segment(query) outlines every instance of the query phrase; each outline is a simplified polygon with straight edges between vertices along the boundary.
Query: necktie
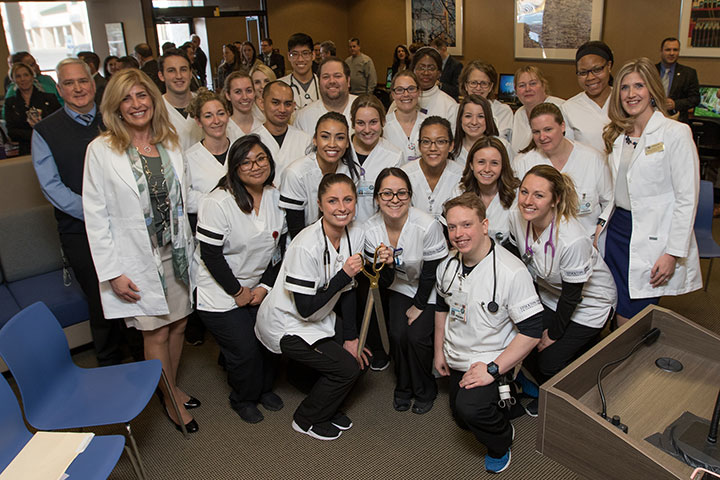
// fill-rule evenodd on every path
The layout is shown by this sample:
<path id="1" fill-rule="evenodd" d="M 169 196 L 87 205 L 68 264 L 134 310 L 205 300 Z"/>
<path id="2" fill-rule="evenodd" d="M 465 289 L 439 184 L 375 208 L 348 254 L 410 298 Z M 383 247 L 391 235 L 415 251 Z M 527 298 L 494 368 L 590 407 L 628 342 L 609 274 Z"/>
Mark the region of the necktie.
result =
<path id="1" fill-rule="evenodd" d="M 670 69 L 666 69 L 663 76 L 661 80 L 666 94 L 669 94 L 670 82 Z"/>
<path id="2" fill-rule="evenodd" d="M 93 119 L 93 116 L 90 114 L 79 114 L 78 117 L 79 118 L 84 122 L 86 126 L 88 126 L 92 123 Z"/>

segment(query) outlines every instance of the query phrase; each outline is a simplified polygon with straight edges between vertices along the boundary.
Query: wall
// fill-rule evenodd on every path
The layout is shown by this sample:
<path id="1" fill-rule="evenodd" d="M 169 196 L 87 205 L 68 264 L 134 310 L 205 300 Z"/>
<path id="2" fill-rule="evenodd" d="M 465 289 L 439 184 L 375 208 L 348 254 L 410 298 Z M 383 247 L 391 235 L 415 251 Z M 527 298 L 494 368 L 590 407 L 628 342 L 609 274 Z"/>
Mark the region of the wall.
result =
<path id="1" fill-rule="evenodd" d="M 139 0 L 86 0 L 92 39 L 94 50 L 103 61 L 108 54 L 107 37 L 105 31 L 105 23 L 123 22 L 126 47 L 128 55 L 132 53 L 135 45 L 146 42 L 146 37 L 142 17 L 141 5 Z"/>

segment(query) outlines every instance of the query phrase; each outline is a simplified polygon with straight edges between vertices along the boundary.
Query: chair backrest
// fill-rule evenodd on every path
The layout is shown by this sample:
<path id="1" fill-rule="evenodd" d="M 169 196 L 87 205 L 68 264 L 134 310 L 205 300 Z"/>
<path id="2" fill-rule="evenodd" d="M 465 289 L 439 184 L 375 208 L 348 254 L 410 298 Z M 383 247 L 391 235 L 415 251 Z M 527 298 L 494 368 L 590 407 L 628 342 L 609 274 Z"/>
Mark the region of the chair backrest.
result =
<path id="1" fill-rule="evenodd" d="M 0 354 L 14 377 L 20 390 L 26 415 L 36 410 L 42 403 L 43 396 L 62 382 L 63 377 L 75 367 L 72 361 L 67 340 L 59 323 L 52 313 L 44 303 L 37 302 L 22 310 L 7 322 L 0 330 Z M 28 416 L 28 421 L 32 421 Z"/>
<path id="2" fill-rule="evenodd" d="M 713 182 L 702 180 L 700 182 L 700 189 L 698 201 L 698 206 L 695 220 L 694 229 L 697 231 L 712 231 L 713 210 L 714 206 L 713 191 Z"/>
<path id="3" fill-rule="evenodd" d="M 3 432 L 0 436 L 0 472 L 4 470 L 32 437 L 31 433 L 26 428 L 17 399 L 9 384 L 1 374 L 0 376 L 0 432 Z"/>

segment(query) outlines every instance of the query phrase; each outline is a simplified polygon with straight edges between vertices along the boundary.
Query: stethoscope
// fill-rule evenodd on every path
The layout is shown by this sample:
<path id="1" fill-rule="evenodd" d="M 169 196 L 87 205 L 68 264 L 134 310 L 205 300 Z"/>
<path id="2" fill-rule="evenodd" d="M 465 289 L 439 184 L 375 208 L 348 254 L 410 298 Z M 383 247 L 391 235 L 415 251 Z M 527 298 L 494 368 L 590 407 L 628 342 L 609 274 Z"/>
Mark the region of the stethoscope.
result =
<path id="1" fill-rule="evenodd" d="M 440 291 L 443 296 L 452 296 L 451 291 L 455 278 L 457 278 L 459 273 L 462 261 L 458 251 L 446 264 L 440 283 Z M 497 279 L 496 274 L 496 263 L 495 242 L 490 238 L 491 244 L 490 252 L 492 252 L 493 262 L 493 289 L 492 300 L 487 305 L 487 310 L 491 313 L 495 313 L 499 310 L 499 306 L 495 300 L 496 298 Z M 456 263 L 455 270 L 448 286 L 444 289 L 446 275 L 450 265 L 454 260 Z M 481 302 L 482 309 L 485 309 L 485 302 Z"/>
<path id="2" fill-rule="evenodd" d="M 302 97 L 306 100 L 312 100 L 311 95 L 305 91 L 304 94 L 301 91 L 299 86 L 294 84 L 294 77 L 291 73 L 290 78 L 290 87 L 297 92 L 298 96 Z M 313 74 L 312 78 L 312 82 L 315 88 L 316 96 L 319 100 L 320 97 L 317 82 L 317 77 Z"/>
<path id="3" fill-rule="evenodd" d="M 324 279 L 325 281 L 322 290 L 325 291 L 328 289 L 332 273 L 331 270 L 331 265 L 330 252 L 328 246 L 327 237 L 325 233 L 324 226 L 321 218 L 320 222 L 324 241 L 324 251 L 323 255 L 324 271 Z M 344 228 L 347 240 L 348 246 L 349 256 L 352 256 L 352 251 L 350 239 L 348 229 L 346 225 Z M 344 261 L 341 255 L 338 255 L 338 257 L 336 257 L 336 261 L 340 262 Z"/>
<path id="4" fill-rule="evenodd" d="M 549 238 L 544 245 L 545 275 L 546 279 L 551 273 L 556 251 L 553 239 L 554 226 L 555 222 L 555 217 L 554 215 L 551 221 Z M 525 244 L 525 252 L 522 256 L 523 261 L 527 266 L 532 262 L 534 253 L 528 242 L 531 226 L 531 222 L 528 222 L 526 229 Z M 551 249 L 551 257 L 550 268 L 548 271 L 546 258 L 548 247 Z"/>

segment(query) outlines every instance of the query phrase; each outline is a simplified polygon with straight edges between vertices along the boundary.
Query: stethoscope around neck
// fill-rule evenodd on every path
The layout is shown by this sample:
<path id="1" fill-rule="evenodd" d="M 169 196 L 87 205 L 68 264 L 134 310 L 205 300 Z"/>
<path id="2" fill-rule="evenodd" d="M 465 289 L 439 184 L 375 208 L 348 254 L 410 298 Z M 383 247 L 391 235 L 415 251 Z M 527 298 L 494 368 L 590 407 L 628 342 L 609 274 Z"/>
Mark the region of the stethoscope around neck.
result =
<path id="1" fill-rule="evenodd" d="M 555 216 L 553 215 L 550 226 L 549 239 L 545 242 L 544 247 L 545 273 L 545 277 L 549 277 L 553 264 L 556 251 L 553 238 L 555 223 Z M 528 266 L 533 260 L 534 253 L 528 241 L 530 233 L 531 222 L 528 222 L 526 227 L 525 244 L 525 251 L 521 257 L 523 262 Z M 551 257 L 550 268 L 548 269 L 546 260 L 548 248 L 549 246 L 551 250 Z"/>
<path id="2" fill-rule="evenodd" d="M 300 87 L 294 83 L 294 77 L 291 73 L 290 78 L 290 86 L 293 90 L 297 92 L 298 96 L 303 98 L 306 100 L 312 100 L 311 95 L 306 91 L 301 91 Z M 315 88 L 316 96 L 319 100 L 320 96 L 316 77 L 313 73 L 311 80 Z"/>
<path id="3" fill-rule="evenodd" d="M 331 264 L 330 253 L 328 245 L 327 236 L 325 232 L 322 217 L 320 221 L 324 244 L 323 260 L 324 268 L 324 284 L 321 290 L 325 291 L 328 289 L 332 273 L 331 270 Z M 348 245 L 349 257 L 352 256 L 352 251 L 348 228 L 345 225 L 344 229 Z M 342 255 L 335 258 L 339 262 L 343 261 Z"/>
<path id="4" fill-rule="evenodd" d="M 453 283 L 458 276 L 462 262 L 460 252 L 457 252 L 446 264 L 440 283 L 440 293 L 444 296 L 450 296 L 452 295 L 451 291 Z M 489 254 L 492 251 L 493 263 L 493 289 L 492 300 L 487 305 L 487 310 L 491 313 L 495 313 L 499 310 L 499 306 L 496 300 L 497 277 L 496 274 L 496 261 L 495 242 L 490 238 L 491 245 Z M 456 263 L 455 270 L 448 286 L 444 288 L 447 271 L 454 260 Z M 484 310 L 485 306 L 485 303 L 484 300 L 481 304 Z"/>

